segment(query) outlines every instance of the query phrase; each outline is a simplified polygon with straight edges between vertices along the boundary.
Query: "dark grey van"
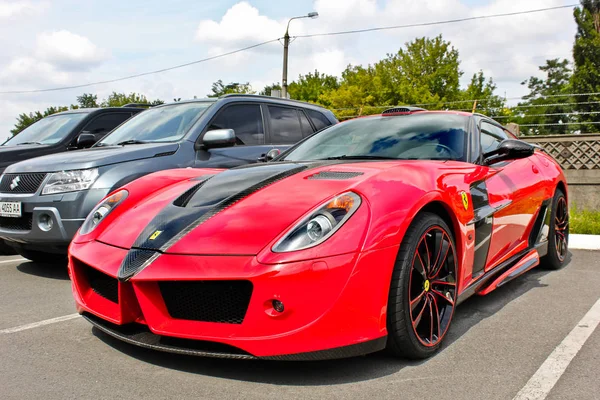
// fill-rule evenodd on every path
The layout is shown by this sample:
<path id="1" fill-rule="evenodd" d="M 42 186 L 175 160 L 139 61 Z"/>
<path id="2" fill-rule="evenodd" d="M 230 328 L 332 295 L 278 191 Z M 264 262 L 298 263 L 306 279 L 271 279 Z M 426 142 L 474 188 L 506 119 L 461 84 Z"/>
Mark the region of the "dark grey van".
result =
<path id="1" fill-rule="evenodd" d="M 326 109 L 307 103 L 263 96 L 243 95 L 229 95 L 216 99 L 202 99 L 166 104 L 152 108 L 132 118 L 105 137 L 90 149 L 36 158 L 9 166 L 0 179 L 0 238 L 26 258 L 37 261 L 47 261 L 64 258 L 71 239 L 93 207 L 111 191 L 141 176 L 164 169 L 192 167 L 201 168 L 229 168 L 260 161 L 266 161 L 305 137 L 337 122 L 333 114 Z"/>

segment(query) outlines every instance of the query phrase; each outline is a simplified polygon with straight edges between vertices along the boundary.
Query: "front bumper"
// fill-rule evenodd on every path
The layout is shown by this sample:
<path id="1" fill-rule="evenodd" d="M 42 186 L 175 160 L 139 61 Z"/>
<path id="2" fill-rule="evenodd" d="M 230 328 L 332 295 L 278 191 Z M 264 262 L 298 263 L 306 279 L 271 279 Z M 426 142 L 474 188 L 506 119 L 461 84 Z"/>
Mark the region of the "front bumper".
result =
<path id="1" fill-rule="evenodd" d="M 380 350 L 386 346 L 386 310 L 391 272 L 397 252 L 397 247 L 365 253 L 355 253 L 285 264 L 269 265 L 260 264 L 254 256 L 188 256 L 163 254 L 148 267 L 126 282 L 119 282 L 116 278 L 119 267 L 128 251 L 98 242 L 71 244 L 69 262 L 73 291 L 78 311 L 99 329 L 121 340 L 144 347 L 184 354 L 232 358 L 257 358 L 287 360 L 309 360 L 339 358 L 360 355 Z M 252 289 L 242 320 L 238 322 L 210 322 L 179 315 L 175 318 L 172 304 L 163 288 L 163 282 L 188 284 L 225 281 L 230 282 L 250 281 Z M 280 300 L 286 308 L 280 314 L 272 308 L 272 299 Z M 234 307 L 235 301 L 212 303 L 214 307 Z M 200 307 L 199 301 L 185 307 Z M 100 274 L 100 280 L 90 277 Z"/>
<path id="2" fill-rule="evenodd" d="M 70 242 L 95 204 L 108 193 L 108 189 L 95 189 L 85 191 L 43 196 L 38 194 L 32 195 L 18 195 L 0 194 L 0 201 L 21 202 L 23 216 L 19 218 L 0 218 L 0 238 L 12 246 L 24 249 L 49 253 L 66 254 Z M 52 225 L 51 229 L 47 230 L 42 229 L 39 223 L 42 218 L 50 218 Z"/>

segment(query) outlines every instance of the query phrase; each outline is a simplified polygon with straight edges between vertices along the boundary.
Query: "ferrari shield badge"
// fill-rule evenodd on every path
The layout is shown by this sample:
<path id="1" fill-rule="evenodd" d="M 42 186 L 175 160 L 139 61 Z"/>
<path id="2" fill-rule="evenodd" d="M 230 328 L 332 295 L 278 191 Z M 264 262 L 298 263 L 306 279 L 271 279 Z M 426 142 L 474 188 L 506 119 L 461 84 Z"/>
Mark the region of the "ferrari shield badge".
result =
<path id="1" fill-rule="evenodd" d="M 149 240 L 154 240 L 159 237 L 162 232 L 162 231 L 159 230 L 155 231 L 150 237 Z"/>
<path id="2" fill-rule="evenodd" d="M 461 194 L 462 202 L 465 210 L 468 210 L 469 206 L 469 201 L 468 196 L 466 192 L 463 191 L 459 194 Z"/>

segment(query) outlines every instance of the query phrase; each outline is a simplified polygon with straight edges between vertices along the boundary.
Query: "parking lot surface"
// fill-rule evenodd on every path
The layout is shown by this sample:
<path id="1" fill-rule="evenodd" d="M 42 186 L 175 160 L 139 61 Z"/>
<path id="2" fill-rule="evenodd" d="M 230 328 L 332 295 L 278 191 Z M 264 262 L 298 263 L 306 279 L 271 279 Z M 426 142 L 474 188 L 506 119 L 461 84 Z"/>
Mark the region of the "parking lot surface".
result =
<path id="1" fill-rule="evenodd" d="M 556 349 L 594 308 L 600 297 L 600 252 L 572 251 L 567 267 L 559 271 L 550 272 L 536 269 L 484 297 L 474 297 L 459 306 L 445 345 L 440 353 L 425 361 L 409 362 L 378 354 L 350 359 L 321 362 L 279 362 L 224 360 L 189 357 L 151 351 L 119 342 L 94 329 L 75 313 L 66 267 L 36 264 L 15 256 L 0 258 L 0 399 L 138 398 L 283 399 L 291 398 L 348 399 L 373 397 L 379 399 L 513 399 Z M 600 328 L 595 328 L 547 395 L 549 399 L 598 399 L 600 391 Z"/>

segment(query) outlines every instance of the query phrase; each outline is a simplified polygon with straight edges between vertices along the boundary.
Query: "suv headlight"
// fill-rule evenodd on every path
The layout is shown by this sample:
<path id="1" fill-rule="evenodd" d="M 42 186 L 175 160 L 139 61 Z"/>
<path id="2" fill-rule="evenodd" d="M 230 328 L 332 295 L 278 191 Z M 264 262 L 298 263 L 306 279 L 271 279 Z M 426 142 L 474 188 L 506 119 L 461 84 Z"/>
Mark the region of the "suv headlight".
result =
<path id="1" fill-rule="evenodd" d="M 98 204 L 87 217 L 80 229 L 80 234 L 83 235 L 87 234 L 93 231 L 107 215 L 111 213 L 120 203 L 126 199 L 128 195 L 128 190 L 122 189 L 108 197 Z"/>
<path id="2" fill-rule="evenodd" d="M 79 191 L 89 189 L 99 176 L 97 167 L 92 169 L 67 171 L 58 172 L 50 174 L 50 176 L 42 191 L 42 195 Z"/>
<path id="3" fill-rule="evenodd" d="M 338 196 L 319 207 L 316 211 L 312 213 L 301 221 L 288 232 L 282 239 L 277 242 L 273 248 L 273 252 L 290 252 L 310 248 L 322 243 L 330 237 L 354 214 L 361 204 L 361 197 L 353 192 L 348 192 Z"/>

